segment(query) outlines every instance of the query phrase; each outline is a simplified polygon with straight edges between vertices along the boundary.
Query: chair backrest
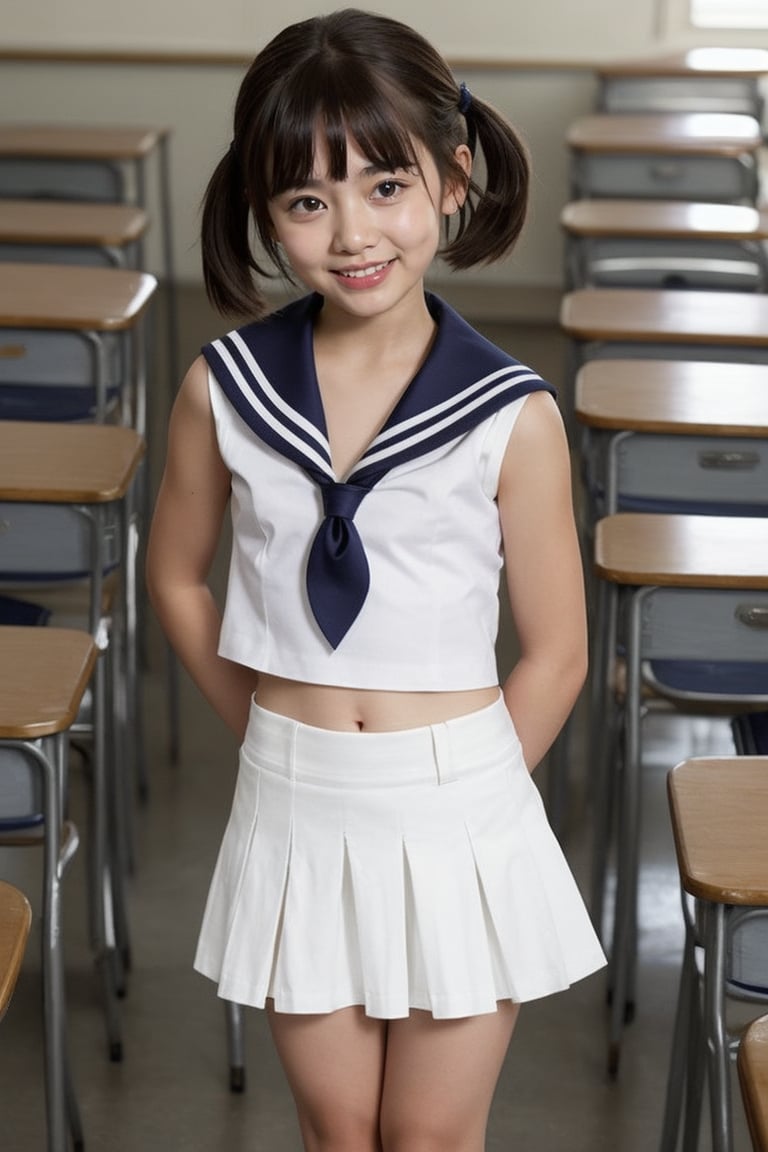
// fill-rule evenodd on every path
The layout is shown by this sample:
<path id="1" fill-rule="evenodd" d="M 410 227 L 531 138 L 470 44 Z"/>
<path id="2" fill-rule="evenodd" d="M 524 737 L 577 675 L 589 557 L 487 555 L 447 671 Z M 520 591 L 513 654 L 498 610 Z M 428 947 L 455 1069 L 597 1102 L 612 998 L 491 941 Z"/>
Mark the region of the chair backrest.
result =
<path id="1" fill-rule="evenodd" d="M 761 118 L 762 106 L 758 78 L 753 76 L 641 75 L 603 75 L 600 82 L 599 105 L 602 111 L 613 113 L 650 112 L 705 112 L 745 114 Z"/>
<path id="2" fill-rule="evenodd" d="M 644 676 L 658 692 L 678 699 L 731 702 L 740 705 L 768 702 L 768 592 L 720 589 L 663 587 L 645 589 L 639 594 L 642 598 L 640 633 L 641 658 L 644 662 Z"/>
<path id="3" fill-rule="evenodd" d="M 768 516 L 768 442 L 763 438 L 747 438 L 625 433 L 617 444 L 615 482 L 618 508 L 625 510 L 683 512 L 719 515 Z"/>
<path id="4" fill-rule="evenodd" d="M 120 165 L 106 161 L 12 157 L 0 157 L 0 196 L 7 198 L 27 198 L 68 199 L 80 201 L 109 202 L 126 200 L 125 176 Z"/>
<path id="5" fill-rule="evenodd" d="M 729 917 L 726 947 L 726 975 L 729 993 L 735 997 L 757 1002 L 768 1001 L 768 909 L 733 909 Z"/>
<path id="6" fill-rule="evenodd" d="M 18 502 L 0 502 L 0 586 L 15 588 L 22 584 L 50 584 L 87 578 L 93 570 L 94 511 L 92 507 Z M 114 509 L 110 507 L 105 518 L 105 557 L 104 572 L 112 570 L 120 561 L 120 544 L 119 523 Z"/>

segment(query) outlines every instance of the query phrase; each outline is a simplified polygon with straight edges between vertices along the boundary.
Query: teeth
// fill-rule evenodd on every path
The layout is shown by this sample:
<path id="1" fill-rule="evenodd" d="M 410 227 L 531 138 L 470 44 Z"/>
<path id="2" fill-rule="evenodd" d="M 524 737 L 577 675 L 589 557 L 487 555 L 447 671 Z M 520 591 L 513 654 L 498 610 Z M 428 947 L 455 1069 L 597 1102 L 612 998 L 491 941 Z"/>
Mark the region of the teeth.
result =
<path id="1" fill-rule="evenodd" d="M 364 278 L 380 271 L 386 267 L 388 262 L 383 263 L 359 270 L 347 271 L 342 270 L 340 274 L 346 278 Z"/>

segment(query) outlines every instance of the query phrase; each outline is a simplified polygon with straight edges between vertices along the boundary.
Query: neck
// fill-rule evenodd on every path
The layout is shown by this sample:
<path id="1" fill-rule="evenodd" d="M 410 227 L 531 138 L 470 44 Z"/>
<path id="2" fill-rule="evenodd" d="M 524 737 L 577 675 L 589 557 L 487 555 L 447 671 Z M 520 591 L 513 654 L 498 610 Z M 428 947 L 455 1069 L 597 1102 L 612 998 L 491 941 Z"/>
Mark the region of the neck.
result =
<path id="1" fill-rule="evenodd" d="M 427 307 L 422 288 L 417 297 L 411 296 L 398 307 L 380 315 L 368 317 L 358 317 L 331 306 L 326 302 L 319 313 L 315 325 L 315 342 L 332 342 L 338 354 L 353 355 L 357 352 L 368 360 L 380 356 L 390 356 L 394 352 L 401 354 L 405 348 L 424 347 L 430 344 L 435 332 L 435 322 Z"/>

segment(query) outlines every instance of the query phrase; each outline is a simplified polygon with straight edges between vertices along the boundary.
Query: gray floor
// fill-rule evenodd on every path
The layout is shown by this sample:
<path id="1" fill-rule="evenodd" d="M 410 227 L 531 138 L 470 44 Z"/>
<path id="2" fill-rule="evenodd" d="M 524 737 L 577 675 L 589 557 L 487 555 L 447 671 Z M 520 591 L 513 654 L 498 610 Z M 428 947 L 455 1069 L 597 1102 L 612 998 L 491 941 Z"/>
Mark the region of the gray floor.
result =
<path id="1" fill-rule="evenodd" d="M 145 693 L 151 780 L 149 802 L 135 813 L 136 865 L 128 884 L 134 963 L 122 1012 L 124 1059 L 120 1065 L 108 1061 L 97 983 L 90 958 L 84 892 L 84 851 L 80 853 L 66 879 L 64 929 L 72 1057 L 89 1152 L 224 1152 L 298 1152 L 300 1145 L 291 1102 L 259 1012 L 247 1014 L 247 1088 L 242 1096 L 229 1093 L 223 1011 L 210 984 L 192 972 L 191 960 L 207 886 L 231 797 L 235 757 L 233 742 L 186 681 L 182 680 L 182 762 L 175 767 L 168 761 L 166 690 L 162 643 L 150 625 Z M 499 1083 L 488 1136 L 488 1150 L 526 1152 L 647 1152 L 658 1144 L 682 937 L 677 881 L 664 790 L 666 769 L 690 755 L 731 751 L 729 734 L 722 722 L 683 722 L 655 717 L 646 722 L 639 981 L 636 1020 L 625 1032 L 620 1073 L 615 1083 L 606 1078 L 606 978 L 602 972 L 558 996 L 525 1007 Z M 46 1146 L 37 935 L 33 934 L 15 997 L 0 1029 L 0 1149 L 4 1152 L 38 1152 Z M 591 812 L 587 797 L 582 723 L 575 732 L 564 847 L 583 891 L 588 885 Z M 523 332 L 489 332 L 558 383 L 563 370 L 564 347 L 556 331 L 541 329 Z M 7 849 L 0 853 L 0 875 L 24 886 L 33 901 L 39 923 L 39 863 L 35 851 Z M 219 327 L 199 303 L 184 317 L 185 360 Z M 74 817 L 84 825 L 84 786 L 75 768 L 73 788 Z M 736 1088 L 737 1150 L 750 1148 Z M 155 414 L 155 443 L 162 441 L 162 414 Z M 545 790 L 546 767 L 536 777 Z M 705 1131 L 700 1149 L 710 1148 Z"/>

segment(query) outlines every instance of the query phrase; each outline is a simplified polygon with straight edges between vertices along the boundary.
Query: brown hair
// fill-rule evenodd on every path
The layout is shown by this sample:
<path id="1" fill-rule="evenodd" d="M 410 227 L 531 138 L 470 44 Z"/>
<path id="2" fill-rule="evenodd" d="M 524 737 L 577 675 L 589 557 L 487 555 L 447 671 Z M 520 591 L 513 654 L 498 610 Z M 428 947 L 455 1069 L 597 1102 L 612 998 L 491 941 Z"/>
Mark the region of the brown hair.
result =
<path id="1" fill-rule="evenodd" d="M 512 126 L 488 104 L 461 92 L 445 60 L 419 33 L 393 19 L 349 8 L 291 25 L 278 34 L 254 59 L 241 85 L 235 106 L 233 142 L 211 176 L 204 199 L 201 231 L 204 281 L 210 302 L 222 313 L 259 317 L 267 307 L 252 274 L 268 278 L 275 273 L 256 262 L 251 242 L 251 221 L 264 252 L 279 273 L 291 277 L 270 230 L 269 201 L 282 191 L 303 184 L 312 173 L 315 130 L 320 116 L 329 149 L 331 180 L 346 178 L 346 136 L 349 132 L 365 155 L 385 171 L 416 166 L 413 143 L 418 140 L 432 156 L 442 181 L 467 185 L 468 195 L 449 236 L 449 220 L 442 256 L 456 270 L 498 260 L 511 249 L 521 230 L 527 209 L 529 168 L 526 152 Z M 467 178 L 455 159 L 455 149 L 465 141 L 474 155 L 479 144 L 484 162 L 484 187 Z"/>

